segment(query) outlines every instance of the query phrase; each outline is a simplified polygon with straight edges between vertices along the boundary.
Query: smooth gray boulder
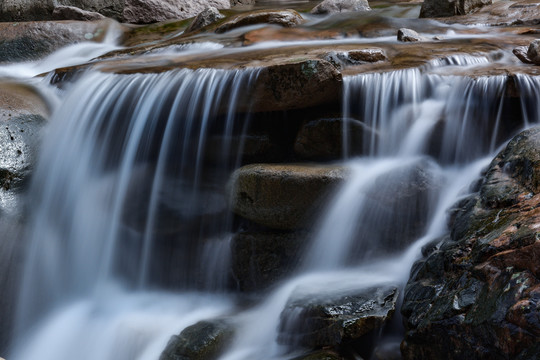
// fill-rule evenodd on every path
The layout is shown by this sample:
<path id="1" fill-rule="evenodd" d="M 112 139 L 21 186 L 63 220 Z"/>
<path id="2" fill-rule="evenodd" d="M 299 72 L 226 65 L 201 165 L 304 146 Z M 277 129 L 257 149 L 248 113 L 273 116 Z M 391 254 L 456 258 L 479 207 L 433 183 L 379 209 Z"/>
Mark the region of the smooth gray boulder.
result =
<path id="1" fill-rule="evenodd" d="M 100 20 L 105 18 L 105 16 L 101 14 L 96 12 L 83 10 L 79 8 L 71 6 L 56 6 L 53 11 L 52 15 L 53 19 L 58 20 L 70 20 L 89 21 Z"/>
<path id="2" fill-rule="evenodd" d="M 329 14 L 345 12 L 370 11 L 371 9 L 367 0 L 325 0 L 311 10 L 312 14 L 324 15 Z"/>

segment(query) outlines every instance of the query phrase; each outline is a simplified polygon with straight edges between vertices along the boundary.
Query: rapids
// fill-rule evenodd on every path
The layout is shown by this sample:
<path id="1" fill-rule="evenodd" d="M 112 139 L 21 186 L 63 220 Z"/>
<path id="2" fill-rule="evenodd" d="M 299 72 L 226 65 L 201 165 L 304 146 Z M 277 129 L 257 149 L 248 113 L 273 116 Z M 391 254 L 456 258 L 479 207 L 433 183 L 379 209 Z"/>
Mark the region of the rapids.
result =
<path id="1" fill-rule="evenodd" d="M 122 49 L 114 28 L 104 43 L 81 43 L 62 49 L 38 62 L 0 65 L 0 78 L 16 78 L 39 88 L 50 97 L 54 111 L 45 134 L 27 200 L 29 212 L 25 232 L 28 245 L 12 344 L 7 360 L 145 360 L 158 359 L 170 337 L 201 320 L 223 317 L 231 319 L 237 334 L 220 359 L 228 360 L 291 359 L 303 350 L 278 343 L 281 320 L 283 310 L 292 294 L 299 289 L 314 294 L 392 284 L 402 289 L 423 246 L 447 234 L 447 210 L 470 191 L 470 187 L 505 142 L 520 129 L 536 124 L 540 117 L 540 77 L 518 74 L 511 81 L 504 75 L 461 76 L 494 64 L 516 66 L 516 61 L 488 52 L 472 56 L 461 53 L 443 56 L 419 66 L 352 74 L 344 72 L 340 107 L 343 121 L 343 159 L 338 162 L 350 168 L 350 178 L 337 190 L 318 217 L 297 271 L 262 296 L 236 293 L 229 277 L 230 240 L 239 225 L 226 207 L 225 187 L 230 173 L 242 164 L 243 135 L 259 115 L 249 111 L 249 101 L 262 67 L 178 69 L 161 73 L 117 74 L 88 69 L 59 90 L 51 84 L 53 74 L 40 79 L 31 78 L 59 67 L 83 64 L 107 52 Z M 395 46 L 395 38 L 385 34 L 375 37 L 354 37 L 335 40 L 268 40 L 244 48 L 231 46 L 220 35 L 195 44 L 158 48 L 137 57 L 156 63 L 166 58 L 200 59 L 239 56 L 249 52 L 280 51 L 285 48 L 383 43 Z M 417 181 L 418 175 L 429 184 L 422 202 L 407 204 L 410 214 L 389 210 L 380 203 L 402 196 L 403 185 Z M 458 41 L 494 36 L 479 26 L 457 34 L 446 24 L 429 21 L 421 23 L 428 34 L 441 34 Z M 378 9 L 373 18 L 382 23 L 411 24 L 419 6 L 392 7 Z M 363 134 L 363 157 L 351 156 L 349 118 L 361 119 L 372 130 Z M 401 341 L 402 331 L 397 311 L 395 320 L 380 333 L 380 343 Z M 314 29 L 342 25 L 351 19 L 341 16 L 318 18 L 304 14 Z M 218 165 L 208 166 L 209 149 L 215 135 L 225 140 L 218 145 Z M 517 100 L 506 97 L 511 84 L 522 96 Z M 410 234 L 410 241 L 391 242 L 397 234 Z M 412 225 L 419 215 L 425 224 L 420 228 Z M 284 3 L 275 1 L 262 4 L 269 7 Z M 304 7 L 309 2 L 297 1 L 294 6 Z"/>

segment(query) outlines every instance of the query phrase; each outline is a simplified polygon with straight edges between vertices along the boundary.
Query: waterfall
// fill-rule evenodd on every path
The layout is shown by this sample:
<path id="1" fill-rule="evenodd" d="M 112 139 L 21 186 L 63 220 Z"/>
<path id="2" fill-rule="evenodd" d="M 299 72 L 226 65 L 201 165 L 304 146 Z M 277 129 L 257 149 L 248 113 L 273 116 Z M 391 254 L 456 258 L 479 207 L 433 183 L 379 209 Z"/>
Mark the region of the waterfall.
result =
<path id="1" fill-rule="evenodd" d="M 199 304 L 190 310 L 173 305 L 170 295 L 146 293 L 154 287 L 167 288 L 173 285 L 185 289 L 222 289 L 226 280 L 227 253 L 213 254 L 201 242 L 225 242 L 225 246 L 212 246 L 214 253 L 226 248 L 230 217 L 226 213 L 225 197 L 222 191 L 230 169 L 238 166 L 231 140 L 232 136 L 241 133 L 249 122 L 249 111 L 243 116 L 236 106 L 245 96 L 258 73 L 258 69 L 238 71 L 203 69 L 147 75 L 117 75 L 89 72 L 68 90 L 63 104 L 54 114 L 44 141 L 41 158 L 35 173 L 31 196 L 33 204 L 29 234 L 30 248 L 18 316 L 19 335 L 29 330 L 42 331 L 44 338 L 35 338 L 37 350 L 41 341 L 49 341 L 46 330 L 30 329 L 42 315 L 58 311 L 51 321 L 45 321 L 47 331 L 66 331 L 78 321 L 91 320 L 81 333 L 91 337 L 102 318 L 119 306 L 118 323 L 128 321 L 122 317 L 151 317 L 153 311 L 166 310 L 157 316 L 165 319 L 169 312 L 168 326 L 156 332 L 158 337 L 167 334 L 152 358 L 157 356 L 169 337 L 183 322 L 170 326 L 187 312 L 197 314 L 196 319 L 219 313 L 228 301 L 218 306 L 210 295 L 181 302 Z M 24 345 L 14 358 L 84 358 L 73 353 L 81 344 L 74 340 L 72 350 L 55 350 L 45 354 Z M 216 134 L 222 137 L 219 162 L 210 166 L 205 158 L 206 143 Z M 134 359 L 132 348 L 123 353 L 119 349 L 99 359 L 116 358 Z M 201 263 L 213 257 L 222 258 L 221 262 Z M 154 303 L 147 314 L 143 310 L 148 303 Z M 95 354 L 88 353 L 89 358 L 95 358 Z"/>

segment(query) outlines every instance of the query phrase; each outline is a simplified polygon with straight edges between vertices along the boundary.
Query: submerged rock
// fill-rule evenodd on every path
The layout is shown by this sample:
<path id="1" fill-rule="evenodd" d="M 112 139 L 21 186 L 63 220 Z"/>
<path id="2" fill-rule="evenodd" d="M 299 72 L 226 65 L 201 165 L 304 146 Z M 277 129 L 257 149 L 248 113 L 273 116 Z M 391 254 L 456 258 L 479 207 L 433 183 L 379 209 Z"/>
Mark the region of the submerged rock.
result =
<path id="1" fill-rule="evenodd" d="M 347 151 L 349 155 L 361 155 L 363 148 L 363 139 L 366 134 L 370 134 L 374 131 L 360 121 L 353 119 L 331 118 L 324 118 L 305 122 L 301 128 L 296 138 L 294 149 L 295 153 L 299 156 L 306 159 L 320 160 L 339 159 L 343 157 L 344 135 L 345 130 L 347 133 L 348 148 Z"/>
<path id="2" fill-rule="evenodd" d="M 491 4 L 493 0 L 454 0 L 450 1 L 446 0 L 425 0 L 422 5 L 420 13 L 420 18 L 435 17 L 448 17 L 456 15 L 465 15 L 477 9 Z"/>
<path id="3" fill-rule="evenodd" d="M 478 193 L 473 194 L 458 204 L 451 225 L 451 237 L 446 240 L 426 258 L 416 263 L 406 288 L 402 313 L 405 319 L 406 338 L 402 345 L 403 354 L 406 359 L 454 359 L 458 358 L 491 359 L 533 359 L 539 350 L 538 343 L 540 336 L 540 262 L 540 240 L 537 233 L 540 220 L 540 128 L 534 128 L 518 134 L 491 163 Z"/>
<path id="4" fill-rule="evenodd" d="M 71 20 L 86 21 L 101 20 L 105 18 L 105 16 L 101 14 L 96 12 L 83 10 L 79 8 L 71 6 L 56 6 L 53 11 L 52 16 L 53 20 Z"/>
<path id="5" fill-rule="evenodd" d="M 213 23 L 225 17 L 224 15 L 220 14 L 219 10 L 214 7 L 208 7 L 196 16 L 195 18 L 185 31 L 185 33 L 191 32 L 200 29 Z"/>
<path id="6" fill-rule="evenodd" d="M 325 199 L 345 178 L 348 172 L 345 168 L 337 166 L 278 164 L 254 164 L 245 166 L 235 171 L 231 177 L 229 201 L 232 211 L 239 215 L 256 223 L 270 228 L 287 230 L 301 228 L 319 211 Z"/>
<path id="7" fill-rule="evenodd" d="M 280 316 L 279 336 L 278 341 L 282 344 L 312 348 L 332 347 L 356 340 L 380 327 L 394 315 L 398 296 L 398 291 L 396 286 L 386 286 L 357 290 L 344 290 L 334 292 L 330 290 L 305 291 L 301 288 L 297 289 L 288 301 Z"/>
<path id="8" fill-rule="evenodd" d="M 306 242 L 308 233 L 302 232 L 260 231 L 244 231 L 235 235 L 231 242 L 231 268 L 238 287 L 242 291 L 250 291 L 261 290 L 275 284 L 286 276 L 291 274 L 299 265 L 299 258 Z"/>
<path id="9" fill-rule="evenodd" d="M 231 324 L 227 320 L 221 319 L 202 321 L 186 328 L 178 335 L 172 337 L 160 357 L 159 360 L 210 360 L 217 359 L 224 348 L 232 338 L 234 334 L 234 330 Z"/>
<path id="10" fill-rule="evenodd" d="M 540 65 L 540 39 L 532 41 L 528 47 L 519 47 L 514 49 L 513 52 L 522 62 L 529 64 Z"/>
<path id="11" fill-rule="evenodd" d="M 311 10 L 311 14 L 322 14 L 320 15 L 346 12 L 369 11 L 371 9 L 367 0 L 325 0 Z"/>
<path id="12" fill-rule="evenodd" d="M 237 15 L 227 20 L 214 31 L 217 33 L 223 33 L 240 27 L 258 24 L 270 24 L 279 25 L 285 27 L 293 27 L 301 24 L 305 21 L 300 14 L 294 10 L 287 9 L 285 10 L 260 10 Z"/>

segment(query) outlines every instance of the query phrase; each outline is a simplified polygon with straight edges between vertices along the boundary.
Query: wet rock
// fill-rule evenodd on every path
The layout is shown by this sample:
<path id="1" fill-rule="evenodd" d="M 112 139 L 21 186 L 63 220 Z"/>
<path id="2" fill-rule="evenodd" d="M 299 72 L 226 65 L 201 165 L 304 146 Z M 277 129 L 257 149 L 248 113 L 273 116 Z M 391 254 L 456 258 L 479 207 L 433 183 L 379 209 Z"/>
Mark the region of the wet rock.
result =
<path id="1" fill-rule="evenodd" d="M 419 35 L 416 31 L 409 29 L 405 28 L 402 28 L 398 30 L 398 32 L 397 37 L 398 41 L 405 42 L 414 42 L 426 40 L 427 39 Z"/>
<path id="2" fill-rule="evenodd" d="M 334 51 L 327 54 L 324 57 L 325 60 L 331 62 L 335 67 L 342 68 L 351 65 L 357 65 L 367 63 L 372 63 L 382 61 L 387 61 L 388 59 L 384 50 L 379 48 L 369 48 L 367 49 L 353 50 L 346 52 L 336 52 Z"/>
<path id="3" fill-rule="evenodd" d="M 342 76 L 333 65 L 324 60 L 306 60 L 296 62 L 273 65 L 263 68 L 259 74 L 251 100 L 252 111 L 274 111 L 304 108 L 338 101 L 341 90 Z"/>
<path id="4" fill-rule="evenodd" d="M 348 173 L 345 168 L 337 166 L 278 164 L 254 164 L 245 166 L 235 171 L 231 177 L 229 185 L 230 190 L 229 203 L 232 210 L 237 214 L 258 224 L 272 228 L 286 230 L 300 228 L 323 206 L 325 198 L 344 180 Z"/>
<path id="5" fill-rule="evenodd" d="M 220 14 L 219 10 L 214 7 L 208 7 L 196 16 L 195 18 L 185 31 L 185 33 L 191 32 L 200 29 L 213 23 L 225 17 L 224 15 Z"/>
<path id="6" fill-rule="evenodd" d="M 251 5 L 255 4 L 256 0 L 230 0 L 231 4 L 231 6 L 235 6 L 246 5 Z"/>
<path id="7" fill-rule="evenodd" d="M 492 0 L 455 0 L 451 1 L 443 0 L 425 0 L 422 5 L 420 13 L 420 18 L 437 17 L 448 17 L 456 15 L 464 15 L 492 3 Z"/>
<path id="8" fill-rule="evenodd" d="M 0 23 L 0 62 L 12 62 L 34 60 L 43 57 L 64 46 L 78 42 L 92 40 L 101 41 L 111 23 L 110 21 L 88 22 L 57 22 L 49 21 L 46 22 Z"/>
<path id="9" fill-rule="evenodd" d="M 240 14 L 231 18 L 215 29 L 215 33 L 223 33 L 240 27 L 258 24 L 270 24 L 279 25 L 285 27 L 293 27 L 301 24 L 305 21 L 300 14 L 294 10 L 287 9 L 283 10 L 261 10 Z"/>
<path id="10" fill-rule="evenodd" d="M 49 107 L 36 90 L 29 86 L 13 83 L 0 83 L 0 211 L 11 213 L 18 211 L 18 207 L 20 200 L 20 194 L 25 188 L 35 163 L 42 129 L 49 115 Z"/>
<path id="11" fill-rule="evenodd" d="M 321 14 L 319 15 L 347 12 L 367 11 L 371 10 L 371 9 L 367 0 L 325 0 L 311 10 L 311 14 Z"/>
<path id="12" fill-rule="evenodd" d="M 540 239 L 537 232 L 540 221 L 540 167 L 539 157 L 540 129 L 534 128 L 518 134 L 491 163 L 478 193 L 473 194 L 458 204 L 451 227 L 451 236 L 426 258 L 416 263 L 406 288 L 402 312 L 405 318 L 406 338 L 402 345 L 403 354 L 406 359 L 448 359 L 463 358 L 486 359 L 533 359 L 537 352 L 540 333 L 540 268 L 538 260 L 540 256 Z"/>
<path id="13" fill-rule="evenodd" d="M 540 38 L 531 42 L 528 48 L 526 47 L 519 47 L 514 49 L 513 52 L 522 62 L 529 64 L 540 65 Z"/>
<path id="14" fill-rule="evenodd" d="M 242 291 L 253 291 L 262 290 L 276 284 L 276 283 L 292 273 L 298 266 L 301 252 L 307 240 L 308 235 L 304 232 L 260 231 L 242 231 L 235 235 L 231 242 L 231 264 L 233 275 L 238 287 Z"/>
<path id="15" fill-rule="evenodd" d="M 203 0 L 199 1 L 185 0 L 176 1 L 174 0 L 126 0 L 122 15 L 125 21 L 130 23 L 145 24 L 163 21 L 173 19 L 185 19 L 195 16 L 209 7 L 214 7 L 218 9 L 225 9 L 230 8 L 230 4 L 229 0 Z"/>
<path id="16" fill-rule="evenodd" d="M 342 360 L 342 357 L 336 352 L 329 350 L 321 350 L 317 351 L 311 352 L 310 353 L 296 357 L 290 360 Z M 356 357 L 354 359 L 361 360 L 360 358 Z"/>
<path id="17" fill-rule="evenodd" d="M 160 357 L 159 360 L 210 360 L 217 359 L 226 345 L 227 345 L 234 335 L 234 330 L 231 324 L 227 320 L 221 319 L 214 319 L 216 320 L 201 321 L 185 329 L 178 335 L 172 336 Z"/>
<path id="18" fill-rule="evenodd" d="M 343 157 L 343 147 L 344 131 L 348 131 L 346 136 L 348 147 L 347 152 L 351 155 L 358 155 L 362 153 L 363 147 L 363 139 L 366 134 L 370 134 L 374 131 L 359 121 L 354 119 L 330 118 L 324 118 L 305 122 L 301 128 L 296 138 L 294 149 L 295 153 L 300 157 L 307 159 L 318 160 L 339 159 Z"/>
<path id="19" fill-rule="evenodd" d="M 278 341 L 283 344 L 295 346 L 299 345 L 311 348 L 332 347 L 359 339 L 364 336 L 379 328 L 394 315 L 399 292 L 395 286 L 385 285 L 361 290 L 346 290 L 336 291 L 326 288 L 315 291 L 299 288 L 292 294 L 280 316 L 279 336 Z"/>
<path id="20" fill-rule="evenodd" d="M 86 21 L 101 20 L 105 18 L 105 16 L 101 14 L 96 12 L 86 11 L 76 7 L 70 6 L 56 6 L 53 11 L 52 16 L 53 20 L 71 20 Z"/>

